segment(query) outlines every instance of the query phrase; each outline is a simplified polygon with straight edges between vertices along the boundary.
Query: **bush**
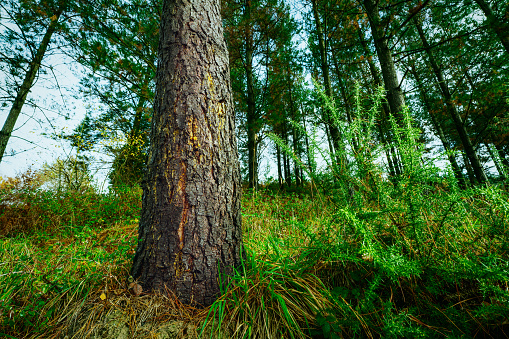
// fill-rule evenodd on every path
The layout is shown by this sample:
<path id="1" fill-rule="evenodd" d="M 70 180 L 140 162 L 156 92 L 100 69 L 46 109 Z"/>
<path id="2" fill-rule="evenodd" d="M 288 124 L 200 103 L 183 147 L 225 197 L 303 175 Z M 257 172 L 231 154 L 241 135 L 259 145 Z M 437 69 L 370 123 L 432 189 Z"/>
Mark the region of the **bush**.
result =
<path id="1" fill-rule="evenodd" d="M 108 193 L 99 193 L 91 187 L 80 190 L 69 189 L 64 191 L 57 191 L 41 188 L 44 183 L 40 174 L 29 171 L 14 178 L 0 181 L 0 235 L 7 236 L 16 236 L 22 233 L 26 235 L 42 232 L 52 235 L 60 233 L 71 235 L 94 228 L 102 228 L 122 221 L 134 219 L 139 216 L 141 208 L 141 189 L 137 188 L 122 189 Z"/>

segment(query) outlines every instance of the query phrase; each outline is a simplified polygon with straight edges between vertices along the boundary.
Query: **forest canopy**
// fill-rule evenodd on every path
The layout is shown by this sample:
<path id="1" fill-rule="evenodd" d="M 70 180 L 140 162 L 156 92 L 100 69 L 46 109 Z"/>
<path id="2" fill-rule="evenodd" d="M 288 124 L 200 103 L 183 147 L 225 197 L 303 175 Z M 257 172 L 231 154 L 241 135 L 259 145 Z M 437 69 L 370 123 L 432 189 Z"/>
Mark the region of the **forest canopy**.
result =
<path id="1" fill-rule="evenodd" d="M 507 81 L 509 53 L 508 4 L 503 1 L 436 1 L 250 0 L 252 1 L 222 1 L 223 26 L 230 56 L 231 81 L 234 98 L 243 182 L 255 189 L 260 182 L 291 186 L 301 184 L 311 177 L 306 172 L 317 166 L 329 166 L 313 148 L 310 136 L 314 134 L 321 149 L 347 167 L 355 166 L 356 139 L 347 140 L 346 132 L 373 104 L 373 97 L 381 85 L 386 90 L 375 118 L 375 128 L 368 138 L 383 149 L 378 160 L 384 163 L 384 171 L 392 178 L 402 173 L 402 164 L 389 123 L 391 116 L 402 127 L 404 107 L 420 132 L 419 139 L 427 147 L 423 157 L 442 162 L 441 168 L 451 168 L 461 187 L 505 178 L 508 159 Z M 140 183 L 145 164 L 154 95 L 161 1 L 141 1 L 99 0 L 60 2 L 56 0 L 40 2 L 11 0 L 2 4 L 1 36 L 2 108 L 8 114 L 0 138 L 0 154 L 5 154 L 9 137 L 16 134 L 16 120 L 24 106 L 36 106 L 38 93 L 29 91 L 39 78 L 52 71 L 52 65 L 44 62 L 51 54 L 66 53 L 83 71 L 75 94 L 93 103 L 85 117 L 72 133 L 53 133 L 53 138 L 64 138 L 78 156 L 91 162 L 93 151 L 109 155 L 109 182 L 114 185 Z"/>

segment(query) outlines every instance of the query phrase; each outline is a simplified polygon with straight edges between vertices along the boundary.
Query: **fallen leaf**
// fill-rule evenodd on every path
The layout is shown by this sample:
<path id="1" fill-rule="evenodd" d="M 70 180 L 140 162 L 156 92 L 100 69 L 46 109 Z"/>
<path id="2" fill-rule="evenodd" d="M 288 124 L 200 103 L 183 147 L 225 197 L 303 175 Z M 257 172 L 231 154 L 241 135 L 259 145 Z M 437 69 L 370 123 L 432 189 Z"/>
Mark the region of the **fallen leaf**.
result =
<path id="1" fill-rule="evenodd" d="M 129 284 L 129 290 L 130 290 L 136 295 L 134 296 L 139 296 L 142 292 L 143 291 L 142 286 L 134 282 L 133 282 Z"/>

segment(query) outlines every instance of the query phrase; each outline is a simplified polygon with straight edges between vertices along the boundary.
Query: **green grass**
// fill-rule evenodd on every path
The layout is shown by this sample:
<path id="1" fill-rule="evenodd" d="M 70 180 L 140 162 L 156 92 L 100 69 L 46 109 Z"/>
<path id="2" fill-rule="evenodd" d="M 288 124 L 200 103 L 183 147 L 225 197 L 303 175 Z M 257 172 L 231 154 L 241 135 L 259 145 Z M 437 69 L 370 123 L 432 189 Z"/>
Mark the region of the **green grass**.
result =
<path id="1" fill-rule="evenodd" d="M 508 236 L 509 194 L 495 186 L 459 191 L 445 181 L 429 186 L 410 180 L 393 183 L 379 179 L 376 193 L 359 187 L 347 203 L 306 187 L 294 193 L 265 190 L 244 193 L 242 204 L 244 240 L 248 255 L 246 268 L 234 276 L 228 289 L 218 301 L 204 311 L 183 306 L 172 295 L 136 295 L 129 287 L 129 271 L 137 240 L 137 217 L 140 212 L 140 190 L 126 190 L 111 194 L 102 194 L 89 190 L 65 193 L 59 197 L 41 188 L 34 173 L 1 183 L 0 240 L 0 336 L 9 338 L 110 337 L 153 338 L 194 337 L 278 338 L 472 338 L 502 338 L 508 334 L 509 312 L 509 241 Z"/>

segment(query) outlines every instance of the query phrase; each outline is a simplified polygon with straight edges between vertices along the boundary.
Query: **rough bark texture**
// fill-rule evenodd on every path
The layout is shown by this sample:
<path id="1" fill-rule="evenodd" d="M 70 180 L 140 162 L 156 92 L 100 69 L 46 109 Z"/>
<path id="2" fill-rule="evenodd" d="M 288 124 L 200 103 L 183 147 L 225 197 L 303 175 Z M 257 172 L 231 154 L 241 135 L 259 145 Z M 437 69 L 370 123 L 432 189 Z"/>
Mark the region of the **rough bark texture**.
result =
<path id="1" fill-rule="evenodd" d="M 364 2 L 374 40 L 375 47 L 380 64 L 381 67 L 385 90 L 387 91 L 387 98 L 391 112 L 400 125 L 403 120 L 401 112 L 404 105 L 404 97 L 399 82 L 391 52 L 388 46 L 387 38 L 384 33 L 382 23 L 380 22 L 380 18 L 378 6 L 378 1 L 374 0 L 364 0 Z"/>
<path id="2" fill-rule="evenodd" d="M 64 10 L 64 5 L 58 9 L 50 19 L 50 22 L 43 38 L 30 65 L 23 82 L 17 93 L 17 94 L 7 118 L 0 133 L 0 164 L 4 154 L 10 137 L 30 90 L 33 85 L 39 69 L 53 34 L 56 30 L 59 19 Z"/>
<path id="3" fill-rule="evenodd" d="M 240 201 L 240 173 L 234 129 L 234 118 L 232 106 L 228 53 L 224 42 L 219 0 L 164 0 L 162 13 L 158 59 L 157 81 L 148 168 L 144 183 L 142 214 L 139 227 L 139 241 L 131 273 L 140 283 L 145 291 L 171 291 L 185 304 L 208 306 L 217 298 L 220 292 L 220 284 L 240 265 L 242 251 Z"/>
<path id="4" fill-rule="evenodd" d="M 466 154 L 471 165 L 476 178 L 479 183 L 483 183 L 488 181 L 483 169 L 482 165 L 479 159 L 472 143 L 468 135 L 462 118 L 458 111 L 456 106 L 453 102 L 452 96 L 441 70 L 434 57 L 426 37 L 423 31 L 422 27 L 417 18 L 414 18 L 414 23 L 422 42 L 436 78 L 442 95 L 445 100 L 449 113 L 453 121 L 458 133 Z"/>

